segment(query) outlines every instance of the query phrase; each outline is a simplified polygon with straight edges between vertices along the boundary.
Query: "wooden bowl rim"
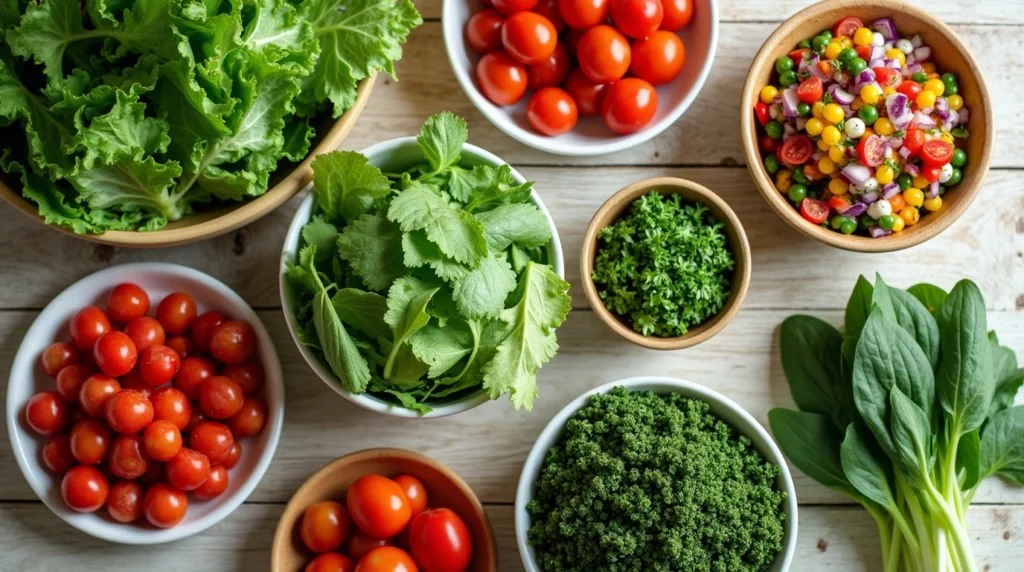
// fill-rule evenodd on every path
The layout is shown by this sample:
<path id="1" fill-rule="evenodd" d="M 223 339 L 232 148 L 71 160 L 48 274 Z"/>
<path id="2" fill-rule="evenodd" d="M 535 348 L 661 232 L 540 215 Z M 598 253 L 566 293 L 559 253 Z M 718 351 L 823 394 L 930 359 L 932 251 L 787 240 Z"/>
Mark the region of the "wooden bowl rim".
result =
<path id="1" fill-rule="evenodd" d="M 342 143 L 357 121 L 369 99 L 377 74 L 361 81 L 353 105 L 337 119 L 317 146 L 284 178 L 260 196 L 234 204 L 226 203 L 230 210 L 214 215 L 189 215 L 180 220 L 187 221 L 196 217 L 199 221 L 189 225 L 150 231 L 107 231 L 101 234 L 78 234 L 59 225 L 46 223 L 43 217 L 39 215 L 37 206 L 0 180 L 0 196 L 19 211 L 50 228 L 74 237 L 106 245 L 129 247 L 169 247 L 204 240 L 235 230 L 272 212 L 304 188 L 312 179 L 311 161 L 318 155 L 335 149 Z"/>
<path id="2" fill-rule="evenodd" d="M 711 190 L 690 180 L 672 177 L 658 177 L 635 182 L 612 195 L 597 211 L 588 225 L 581 248 L 580 265 L 580 277 L 585 295 L 592 309 L 602 322 L 618 336 L 640 346 L 657 350 L 675 350 L 695 346 L 715 336 L 729 324 L 739 311 L 748 290 L 751 272 L 752 260 L 748 238 L 739 218 L 727 203 Z M 599 231 L 619 218 L 632 203 L 651 190 L 656 190 L 662 194 L 676 193 L 679 189 L 694 195 L 699 199 L 684 198 L 715 206 L 725 217 L 718 217 L 726 226 L 727 234 L 735 234 L 739 244 L 730 244 L 735 260 L 731 292 L 722 309 L 719 313 L 689 331 L 685 335 L 668 338 L 642 335 L 632 329 L 606 307 L 598 294 L 592 275 Z"/>
<path id="3" fill-rule="evenodd" d="M 988 89 L 982 72 L 970 51 L 951 28 L 923 9 L 899 0 L 823 0 L 798 12 L 786 20 L 768 37 L 751 62 L 743 88 L 740 103 L 740 135 L 748 169 L 758 191 L 776 214 L 795 230 L 807 237 L 815 239 L 833 247 L 855 252 L 877 253 L 897 251 L 920 244 L 938 235 L 954 223 L 970 206 L 979 193 L 989 168 L 994 137 L 993 117 Z M 981 157 L 972 161 L 975 172 L 973 184 L 957 186 L 957 192 L 963 195 L 954 205 L 922 219 L 913 233 L 899 233 L 879 239 L 854 235 L 845 235 L 806 221 L 779 192 L 762 167 L 762 160 L 757 141 L 757 134 L 748 102 L 754 101 L 754 93 L 761 88 L 757 83 L 755 71 L 765 65 L 772 54 L 780 48 L 780 43 L 806 21 L 830 12 L 855 10 L 877 7 L 893 13 L 904 13 L 923 22 L 926 28 L 931 28 L 950 43 L 965 59 L 978 85 L 982 109 L 972 109 L 972 122 L 976 115 L 985 126 Z"/>

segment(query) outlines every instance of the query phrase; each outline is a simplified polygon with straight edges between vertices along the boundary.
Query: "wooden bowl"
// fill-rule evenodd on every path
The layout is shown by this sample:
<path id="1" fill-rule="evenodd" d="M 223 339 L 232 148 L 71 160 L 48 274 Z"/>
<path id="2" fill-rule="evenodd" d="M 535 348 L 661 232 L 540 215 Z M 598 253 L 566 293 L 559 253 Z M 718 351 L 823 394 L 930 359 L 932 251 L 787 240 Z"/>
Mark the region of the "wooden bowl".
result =
<path id="1" fill-rule="evenodd" d="M 949 27 L 924 10 L 898 0 L 826 0 L 814 4 L 786 20 L 765 42 L 751 64 L 741 97 L 740 132 L 748 169 L 758 190 L 776 213 L 798 232 L 832 246 L 857 252 L 890 252 L 917 245 L 941 233 L 964 213 L 979 192 L 990 162 L 994 131 L 990 99 L 980 68 L 964 44 Z M 919 223 L 900 232 L 879 239 L 840 233 L 805 220 L 784 194 L 779 192 L 763 166 L 753 111 L 760 89 L 770 81 L 776 59 L 794 49 L 799 41 L 810 38 L 847 16 L 857 16 L 867 23 L 883 17 L 893 18 L 901 35 L 920 34 L 925 44 L 932 48 L 932 59 L 941 71 L 957 73 L 965 108 L 971 110 L 967 127 L 971 135 L 963 146 L 969 158 L 961 182 L 943 195 L 943 206 L 939 211 L 922 216 Z"/>
<path id="2" fill-rule="evenodd" d="M 581 251 L 581 280 L 586 297 L 592 309 L 603 323 L 619 336 L 640 346 L 660 350 L 682 349 L 702 343 L 722 331 L 738 312 L 748 289 L 751 271 L 751 255 L 748 240 L 740 220 L 726 202 L 709 189 L 691 181 L 668 177 L 644 180 L 627 186 L 608 199 L 595 214 L 586 231 Z M 670 337 L 645 336 L 637 332 L 620 316 L 607 309 L 597 292 L 597 288 L 592 279 L 599 231 L 617 221 L 636 200 L 653 190 L 661 194 L 679 194 L 684 200 L 706 204 L 713 216 L 724 223 L 728 245 L 734 256 L 735 264 L 731 281 L 731 291 L 721 311 L 701 324 L 691 328 L 684 336 Z"/>
<path id="3" fill-rule="evenodd" d="M 317 556 L 305 547 L 299 535 L 299 526 L 306 508 L 314 503 L 330 500 L 345 503 L 345 494 L 349 486 L 360 477 L 371 474 L 393 477 L 402 474 L 411 474 L 422 481 L 427 490 L 429 507 L 447 507 L 460 516 L 468 528 L 473 542 L 473 553 L 468 572 L 495 572 L 498 568 L 497 546 L 491 525 L 482 505 L 468 485 L 455 473 L 437 461 L 422 455 L 402 449 L 370 449 L 347 455 L 329 463 L 308 478 L 292 497 L 279 521 L 272 546 L 271 561 L 271 572 L 302 572 L 307 563 Z"/>
<path id="4" fill-rule="evenodd" d="M 312 179 L 311 162 L 317 155 L 334 150 L 340 145 L 355 124 L 367 102 L 375 80 L 375 75 L 360 82 L 354 105 L 337 119 L 327 118 L 318 127 L 318 134 L 313 143 L 313 149 L 298 166 L 283 165 L 271 178 L 270 187 L 262 196 L 235 203 L 227 203 L 186 216 L 155 231 L 108 231 L 101 234 L 79 234 L 55 224 L 46 226 L 69 235 L 104 244 L 129 247 L 168 247 L 208 239 L 237 229 L 270 213 L 305 187 Z M 0 195 L 20 211 L 41 223 L 46 223 L 38 213 L 37 205 L 21 195 L 19 182 L 15 185 L 0 178 Z"/>

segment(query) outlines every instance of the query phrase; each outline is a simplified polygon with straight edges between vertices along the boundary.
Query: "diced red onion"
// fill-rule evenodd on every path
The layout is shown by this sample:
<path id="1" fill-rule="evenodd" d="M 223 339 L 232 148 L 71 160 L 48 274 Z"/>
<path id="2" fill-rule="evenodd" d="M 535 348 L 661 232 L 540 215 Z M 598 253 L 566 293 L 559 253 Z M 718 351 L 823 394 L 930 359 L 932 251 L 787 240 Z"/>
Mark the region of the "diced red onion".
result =
<path id="1" fill-rule="evenodd" d="M 927 190 L 926 195 L 929 198 L 934 198 L 939 196 L 940 188 L 940 184 L 937 180 L 930 183 Z"/>
<path id="2" fill-rule="evenodd" d="M 870 68 L 885 67 L 885 61 L 883 57 L 879 59 L 871 59 L 868 64 Z"/>
<path id="3" fill-rule="evenodd" d="M 948 122 L 950 115 L 950 108 L 947 101 L 944 97 L 939 97 L 936 101 L 934 108 L 940 119 L 945 122 Z"/>
<path id="4" fill-rule="evenodd" d="M 900 188 L 898 184 L 894 182 L 890 182 L 883 187 L 882 192 L 882 198 L 887 200 L 891 199 L 900 193 Z"/>
<path id="5" fill-rule="evenodd" d="M 878 226 L 872 226 L 868 229 L 872 238 L 880 238 L 888 236 L 893 233 L 891 232 L 893 231 L 884 229 Z"/>
<path id="6" fill-rule="evenodd" d="M 808 123 L 809 118 L 805 117 L 798 117 L 795 123 L 797 131 L 803 131 L 805 128 L 807 121 Z"/>
<path id="7" fill-rule="evenodd" d="M 909 75 L 913 75 L 915 73 L 923 72 L 923 66 L 918 63 L 913 63 L 915 64 L 908 65 L 906 70 Z"/>
<path id="8" fill-rule="evenodd" d="M 821 69 L 817 64 L 817 54 L 812 55 L 812 61 L 810 67 L 809 65 L 810 72 L 813 76 L 825 81 L 829 79 L 828 75 L 824 73 Z"/>
<path id="9" fill-rule="evenodd" d="M 949 129 L 958 126 L 961 122 L 962 115 L 956 110 L 950 109 L 948 112 L 949 116 L 946 123 L 949 123 Z"/>
<path id="10" fill-rule="evenodd" d="M 891 158 L 893 151 L 891 144 L 888 139 L 883 139 L 883 143 L 884 155 L 886 159 Z"/>
<path id="11" fill-rule="evenodd" d="M 901 147 L 898 152 L 900 156 L 904 159 L 908 159 L 910 157 L 911 153 L 909 149 L 905 147 Z"/>
<path id="12" fill-rule="evenodd" d="M 927 46 L 922 46 L 920 47 L 915 47 L 913 54 L 918 62 L 923 62 L 928 60 L 931 56 L 931 48 Z"/>
<path id="13" fill-rule="evenodd" d="M 913 163 L 908 162 L 903 165 L 903 170 L 912 176 L 920 175 L 920 169 L 917 165 Z"/>
<path id="14" fill-rule="evenodd" d="M 859 199 L 862 204 L 869 205 L 875 202 L 879 199 L 879 193 L 874 191 L 862 194 Z"/>
<path id="15" fill-rule="evenodd" d="M 816 163 L 817 162 L 823 157 L 827 154 L 826 153 L 822 151 L 819 150 L 812 153 L 811 160 Z"/>
<path id="16" fill-rule="evenodd" d="M 891 18 L 882 18 L 871 23 L 871 29 L 880 33 L 885 40 L 893 40 L 899 37 L 894 20 Z"/>
<path id="17" fill-rule="evenodd" d="M 911 124 L 922 129 L 930 129 L 936 127 L 936 124 L 933 118 L 922 111 L 915 113 L 915 114 Z"/>
<path id="18" fill-rule="evenodd" d="M 847 180 L 855 185 L 861 185 L 874 175 L 869 167 L 854 162 L 851 162 L 842 168 L 841 173 Z"/>
<path id="19" fill-rule="evenodd" d="M 886 99 L 886 108 L 889 119 L 897 128 L 902 129 L 908 125 L 911 119 L 911 114 L 909 110 L 909 99 L 904 93 L 896 93 L 889 95 Z"/>
<path id="20" fill-rule="evenodd" d="M 857 158 L 857 152 L 855 147 L 846 147 L 845 150 L 845 155 L 848 157 L 853 158 Z"/>
<path id="21" fill-rule="evenodd" d="M 917 57 L 914 52 L 910 52 L 912 53 L 906 55 L 906 59 L 907 65 L 914 65 L 919 63 Z"/>
<path id="22" fill-rule="evenodd" d="M 884 60 L 885 56 L 885 49 L 882 47 L 872 47 L 869 53 L 869 60 Z M 870 66 L 873 67 L 878 67 L 876 66 Z"/>
<path id="23" fill-rule="evenodd" d="M 800 102 L 796 87 L 792 87 L 782 91 L 782 98 L 784 115 L 786 119 L 795 119 L 799 114 L 797 107 Z"/>
<path id="24" fill-rule="evenodd" d="M 918 48 L 923 46 L 924 44 L 923 40 L 919 34 L 915 34 L 910 40 L 911 43 L 914 48 Z"/>
<path id="25" fill-rule="evenodd" d="M 868 210 L 868 205 L 859 202 L 848 206 L 835 209 L 842 215 L 850 217 L 857 217 L 864 214 Z"/>
<path id="26" fill-rule="evenodd" d="M 885 42 L 882 47 L 883 49 L 887 51 L 891 49 L 895 46 L 895 40 L 892 40 Z"/>
<path id="27" fill-rule="evenodd" d="M 854 92 L 859 93 L 864 86 L 874 83 L 875 79 L 875 73 L 870 69 L 864 69 L 857 77 L 854 83 L 853 88 Z"/>
<path id="28" fill-rule="evenodd" d="M 895 150 L 900 150 L 903 148 L 904 140 L 902 137 L 892 137 L 889 141 L 891 147 Z"/>
<path id="29" fill-rule="evenodd" d="M 902 63 L 897 59 L 886 59 L 885 62 L 886 67 L 899 71 L 903 69 Z"/>
<path id="30" fill-rule="evenodd" d="M 769 115 L 772 120 L 774 120 L 778 119 L 778 110 L 776 106 L 772 105 L 773 106 L 769 106 Z"/>
<path id="31" fill-rule="evenodd" d="M 783 138 L 782 136 L 783 141 L 787 140 L 791 137 L 796 134 L 796 129 L 791 123 L 787 122 L 783 124 L 784 131 L 783 132 Z"/>
<path id="32" fill-rule="evenodd" d="M 969 112 L 968 108 L 964 107 L 958 110 L 959 118 L 959 124 L 964 125 L 968 123 L 969 119 Z"/>

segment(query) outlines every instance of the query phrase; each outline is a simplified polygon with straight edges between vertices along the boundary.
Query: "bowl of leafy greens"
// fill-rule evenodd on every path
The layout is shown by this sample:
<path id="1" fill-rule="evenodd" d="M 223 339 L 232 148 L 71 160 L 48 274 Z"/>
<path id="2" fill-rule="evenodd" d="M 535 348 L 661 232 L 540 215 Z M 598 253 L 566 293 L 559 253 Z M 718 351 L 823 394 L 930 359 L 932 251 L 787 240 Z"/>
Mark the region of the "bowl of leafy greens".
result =
<path id="1" fill-rule="evenodd" d="M 311 177 L 311 160 L 315 155 L 338 147 L 368 101 L 376 72 L 392 72 L 409 32 L 423 21 L 409 0 L 257 0 L 246 2 L 182 2 L 178 0 L 130 0 L 113 3 L 96 0 L 49 0 L 45 2 L 12 2 L 10 10 L 0 10 L 0 145 L 0 195 L 19 210 L 56 229 L 102 243 L 129 246 L 167 246 L 204 239 L 233 230 L 274 210 L 307 185 Z"/>
<path id="2" fill-rule="evenodd" d="M 466 122 L 446 111 L 427 120 L 419 136 L 386 140 L 359 153 L 348 151 L 331 152 L 314 159 L 312 190 L 299 207 L 286 238 L 282 256 L 280 287 L 287 323 L 303 356 L 320 378 L 342 396 L 367 409 L 402 417 L 437 417 L 461 412 L 507 394 L 515 407 L 530 410 L 538 394 L 536 373 L 558 350 L 555 330 L 563 323 L 571 307 L 560 241 L 552 220 L 532 184 L 495 155 L 467 143 Z"/>

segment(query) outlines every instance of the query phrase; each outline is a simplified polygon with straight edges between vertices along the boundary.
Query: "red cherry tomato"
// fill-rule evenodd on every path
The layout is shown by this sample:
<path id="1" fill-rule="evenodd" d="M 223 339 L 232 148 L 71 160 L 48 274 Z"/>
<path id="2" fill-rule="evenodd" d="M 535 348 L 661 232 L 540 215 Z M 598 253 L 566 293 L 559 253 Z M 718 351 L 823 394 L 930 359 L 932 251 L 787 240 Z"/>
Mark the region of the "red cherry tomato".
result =
<path id="1" fill-rule="evenodd" d="M 83 411 L 87 414 L 94 417 L 101 417 L 105 415 L 105 409 L 107 401 L 122 388 L 117 380 L 105 374 L 96 374 L 89 377 L 83 382 L 79 391 L 79 403 Z"/>
<path id="2" fill-rule="evenodd" d="M 169 528 L 175 526 L 183 520 L 186 514 L 188 506 L 188 500 L 185 493 L 165 483 L 158 483 L 146 491 L 143 502 L 143 511 L 146 518 L 151 524 L 160 528 Z"/>
<path id="3" fill-rule="evenodd" d="M 580 40 L 587 30 L 581 30 L 573 28 L 569 28 L 564 35 L 564 42 L 571 57 L 575 57 Z"/>
<path id="4" fill-rule="evenodd" d="M 351 528 L 351 522 L 347 509 L 339 503 L 332 501 L 325 501 L 308 506 L 304 513 L 300 526 L 300 536 L 307 547 L 312 551 L 317 553 L 333 551 L 341 546 L 347 537 Z"/>
<path id="5" fill-rule="evenodd" d="M 626 78 L 611 85 L 608 89 L 602 104 L 602 116 L 606 125 L 615 133 L 626 134 L 635 132 L 647 125 L 653 118 L 656 111 L 658 98 L 655 89 L 647 82 L 638 78 Z"/>
<path id="6" fill-rule="evenodd" d="M 561 16 L 558 4 L 558 0 L 540 0 L 533 10 L 534 12 L 543 16 L 551 22 L 555 29 L 559 35 L 566 27 L 565 21 Z"/>
<path id="7" fill-rule="evenodd" d="M 41 456 L 44 464 L 50 471 L 61 475 L 75 465 L 75 460 L 71 452 L 69 435 L 66 433 L 58 433 L 49 437 L 42 450 Z"/>
<path id="8" fill-rule="evenodd" d="M 911 155 L 916 155 L 920 153 L 923 148 L 926 138 L 925 134 L 922 130 L 915 128 L 910 128 L 906 133 L 903 139 L 903 147 L 907 148 Z M 908 83 L 915 83 L 913 82 L 905 82 Z"/>
<path id="9" fill-rule="evenodd" d="M 213 332 L 210 340 L 209 349 L 214 358 L 228 364 L 241 363 L 248 359 L 255 352 L 257 341 L 255 332 L 249 324 L 243 321 L 229 321 L 218 326 Z"/>
<path id="10" fill-rule="evenodd" d="M 105 416 L 108 423 L 113 430 L 119 433 L 129 435 L 137 434 L 152 422 L 154 417 L 154 411 L 152 403 L 138 391 L 125 389 L 118 392 L 107 401 L 105 407 Z"/>
<path id="11" fill-rule="evenodd" d="M 303 572 L 354 572 L 356 564 L 351 558 L 336 552 L 330 552 L 321 554 L 308 563 Z"/>
<path id="12" fill-rule="evenodd" d="M 601 110 L 601 103 L 608 84 L 596 84 L 592 82 L 578 68 L 571 71 L 565 83 L 565 89 L 577 104 L 579 116 L 590 116 L 599 114 Z"/>
<path id="13" fill-rule="evenodd" d="M 857 29 L 864 27 L 863 23 L 859 18 L 853 17 L 846 17 L 838 22 L 833 29 L 834 38 L 842 36 L 852 38 Z"/>
<path id="14" fill-rule="evenodd" d="M 201 411 L 208 416 L 215 419 L 227 419 L 236 414 L 241 409 L 244 402 L 244 395 L 238 384 L 229 378 L 222 376 L 215 376 L 204 383 L 200 388 L 199 402 Z"/>
<path id="15" fill-rule="evenodd" d="M 767 153 L 775 152 L 779 145 L 779 140 L 771 138 L 767 134 L 763 134 L 759 139 L 759 146 L 761 150 Z"/>
<path id="16" fill-rule="evenodd" d="M 921 170 L 921 175 L 930 183 L 937 182 L 941 173 L 941 167 L 931 166 L 924 166 Z"/>
<path id="17" fill-rule="evenodd" d="M 250 396 L 245 398 L 242 406 L 240 410 L 227 421 L 234 436 L 241 438 L 245 438 L 255 436 L 261 432 L 266 422 L 268 414 L 267 406 L 261 398 L 254 396 Z"/>
<path id="18" fill-rule="evenodd" d="M 860 160 L 864 165 L 871 167 L 877 167 L 881 165 L 885 162 L 885 146 L 881 138 L 875 134 L 870 136 L 861 138 L 857 146 L 857 153 Z"/>
<path id="19" fill-rule="evenodd" d="M 829 207 L 836 210 L 848 208 L 851 204 L 850 200 L 844 196 L 833 196 L 829 198 L 828 203 Z"/>
<path id="20" fill-rule="evenodd" d="M 693 0 L 662 0 L 662 4 L 664 15 L 661 25 L 661 30 L 673 31 L 677 31 L 687 26 L 692 19 L 694 9 Z"/>
<path id="21" fill-rule="evenodd" d="M 209 419 L 200 411 L 198 407 L 194 407 L 192 411 L 190 418 L 184 432 L 190 432 L 200 423 Z"/>
<path id="22" fill-rule="evenodd" d="M 800 208 L 800 212 L 805 219 L 815 224 L 821 224 L 827 219 L 830 211 L 829 206 L 825 202 L 818 200 L 809 198 L 805 198 L 801 201 Z"/>
<path id="23" fill-rule="evenodd" d="M 68 403 L 77 404 L 80 390 L 82 385 L 87 378 L 94 373 L 93 368 L 83 365 L 69 365 L 61 370 L 57 375 L 56 382 L 56 392 L 61 399 Z"/>
<path id="24" fill-rule="evenodd" d="M 921 157 L 923 161 L 927 166 L 936 167 L 940 167 L 951 162 L 954 150 L 954 145 L 936 138 L 925 142 L 921 149 Z"/>
<path id="25" fill-rule="evenodd" d="M 198 357 L 186 357 L 182 361 L 178 371 L 173 381 L 173 385 L 180 390 L 191 400 L 199 400 L 200 389 L 205 382 L 216 376 L 216 369 L 213 363 L 204 358 Z"/>
<path id="26" fill-rule="evenodd" d="M 229 454 L 235 442 L 235 436 L 244 437 L 241 435 L 233 434 L 231 429 L 223 423 L 212 421 L 202 421 L 197 424 L 190 433 L 190 447 L 206 456 L 213 465 L 221 464 Z"/>
<path id="27" fill-rule="evenodd" d="M 137 391 L 152 402 L 152 397 L 157 389 L 143 381 L 138 367 L 121 378 L 121 384 L 123 389 L 129 389 Z"/>
<path id="28" fill-rule="evenodd" d="M 163 462 L 173 459 L 182 447 L 182 437 L 179 429 L 173 422 L 165 420 L 156 420 L 145 429 L 143 438 L 146 454 L 152 459 Z"/>
<path id="29" fill-rule="evenodd" d="M 56 342 L 47 347 L 41 355 L 41 362 L 44 370 L 51 378 L 56 378 L 63 369 L 72 365 L 80 364 L 82 360 L 81 354 L 75 346 L 67 342 Z"/>
<path id="30" fill-rule="evenodd" d="M 25 417 L 28 425 L 37 433 L 41 435 L 51 435 L 61 430 L 67 425 L 70 413 L 68 404 L 64 401 L 54 392 L 41 392 L 30 398 L 25 407 Z"/>
<path id="31" fill-rule="evenodd" d="M 666 31 L 655 31 L 649 38 L 633 41 L 631 48 L 631 59 L 630 70 L 636 76 L 654 85 L 662 85 L 670 82 L 676 78 L 682 70 L 685 60 L 685 47 L 677 34 Z"/>
<path id="32" fill-rule="evenodd" d="M 359 561 L 356 568 L 356 572 L 418 572 L 417 564 L 409 554 L 400 548 L 392 546 L 385 546 L 373 550 Z"/>
<path id="33" fill-rule="evenodd" d="M 768 107 L 764 102 L 758 101 L 754 108 L 755 116 L 762 127 L 767 124 L 770 119 L 770 115 Z"/>
<path id="34" fill-rule="evenodd" d="M 204 483 L 192 491 L 198 500 L 208 500 L 216 497 L 222 494 L 227 488 L 229 483 L 229 479 L 227 471 L 224 466 L 219 465 L 211 467 L 209 476 Z"/>
<path id="35" fill-rule="evenodd" d="M 855 49 L 859 57 L 866 61 L 870 61 L 871 46 L 861 45 L 856 45 Z M 799 60 L 794 60 L 798 63 L 799 63 Z"/>
<path id="36" fill-rule="evenodd" d="M 94 306 L 89 306 L 78 311 L 72 318 L 69 327 L 72 342 L 77 349 L 84 352 L 90 352 L 98 339 L 104 334 L 111 331 L 111 325 L 108 317 L 103 311 Z"/>
<path id="37" fill-rule="evenodd" d="M 197 451 L 184 447 L 179 450 L 176 456 L 166 463 L 166 473 L 168 482 L 175 487 L 185 491 L 192 490 L 198 487 L 208 478 L 210 471 L 210 464 L 208 459 Z"/>
<path id="38" fill-rule="evenodd" d="M 557 87 L 546 87 L 536 92 L 529 101 L 527 111 L 527 119 L 534 130 L 543 135 L 554 136 L 562 134 L 570 130 L 576 125 L 578 118 L 578 112 L 575 102 L 567 92 Z"/>
<path id="39" fill-rule="evenodd" d="M 147 293 L 138 285 L 131 283 L 123 283 L 114 287 L 108 295 L 107 304 L 107 312 L 110 318 L 117 322 L 125 323 L 146 315 L 150 306 L 150 301 Z"/>
<path id="40" fill-rule="evenodd" d="M 545 60 L 539 64 L 527 66 L 528 88 L 535 91 L 547 87 L 558 86 L 565 80 L 570 68 L 570 58 L 564 44 L 558 43 L 553 53 Z"/>
<path id="41" fill-rule="evenodd" d="M 376 538 L 388 538 L 397 534 L 408 524 L 411 517 L 411 508 L 400 486 L 392 480 L 378 475 L 366 475 L 355 481 L 349 488 L 346 494 L 347 505 L 352 519 L 361 530 Z"/>
<path id="42" fill-rule="evenodd" d="M 240 459 L 242 454 L 242 449 L 240 444 L 236 441 L 233 444 L 231 449 L 221 464 L 227 469 L 229 470 L 235 467 Z"/>
<path id="43" fill-rule="evenodd" d="M 143 501 L 144 491 L 142 485 L 134 481 L 128 480 L 123 480 L 115 483 L 110 489 L 106 504 L 108 513 L 116 522 L 127 523 L 134 522 L 143 516 Z"/>
<path id="44" fill-rule="evenodd" d="M 813 154 L 814 145 L 806 135 L 795 135 L 784 142 L 778 154 L 780 159 L 786 164 L 794 166 L 804 164 L 810 159 Z"/>
<path id="45" fill-rule="evenodd" d="M 790 52 L 789 57 L 793 60 L 795 64 L 799 65 L 810 52 L 809 48 L 800 48 Z"/>
<path id="46" fill-rule="evenodd" d="M 902 82 L 902 75 L 897 71 L 890 68 L 882 67 L 871 68 L 875 74 L 876 80 L 882 87 L 890 87 L 897 88 Z"/>
<path id="47" fill-rule="evenodd" d="M 922 90 L 921 85 L 913 81 L 905 81 L 896 88 L 897 92 L 904 94 L 910 99 L 912 104 Z"/>
<path id="48" fill-rule="evenodd" d="M 198 350 L 191 338 L 183 335 L 167 338 L 166 345 L 172 349 L 183 359 L 187 357 L 194 357 L 200 355 Z"/>
<path id="49" fill-rule="evenodd" d="M 544 17 L 534 12 L 517 12 L 507 18 L 502 29 L 502 43 L 509 55 L 521 63 L 528 65 L 535 65 L 543 62 L 553 53 L 557 44 L 557 34 L 552 23 Z"/>
<path id="50" fill-rule="evenodd" d="M 559 13 L 566 24 L 571 28 L 579 30 L 585 30 L 604 22 L 607 18 L 609 11 L 609 0 L 558 0 Z"/>
<path id="51" fill-rule="evenodd" d="M 109 457 L 109 467 L 112 473 L 118 477 L 126 479 L 135 479 L 140 477 L 148 471 L 149 458 L 145 451 L 145 447 L 143 437 L 138 435 L 120 435 L 115 437 L 111 446 Z"/>
<path id="52" fill-rule="evenodd" d="M 76 423 L 72 428 L 69 435 L 69 447 L 72 455 L 77 462 L 84 465 L 96 465 L 106 460 L 108 451 L 111 445 L 112 433 L 109 427 L 102 421 L 92 418 L 86 418 Z"/>
<path id="53" fill-rule="evenodd" d="M 154 345 L 142 352 L 139 364 L 139 369 L 142 380 L 152 387 L 158 387 L 171 381 L 177 373 L 180 367 L 180 358 L 174 350 L 164 345 Z"/>
<path id="54" fill-rule="evenodd" d="M 133 342 L 138 352 L 142 352 L 151 346 L 164 344 L 166 340 L 166 333 L 162 325 L 156 320 L 147 316 L 143 316 L 129 322 L 125 325 L 124 332 Z"/>
<path id="55" fill-rule="evenodd" d="M 145 485 L 149 486 L 166 481 L 166 472 L 165 463 L 157 461 L 151 459 L 146 473 L 141 476 L 138 480 Z"/>
<path id="56" fill-rule="evenodd" d="M 616 27 L 626 35 L 636 39 L 647 38 L 657 31 L 662 22 L 664 14 L 660 0 L 610 0 L 610 12 Z"/>
<path id="57" fill-rule="evenodd" d="M 224 367 L 221 374 L 232 379 L 242 388 L 244 394 L 249 395 L 256 393 L 262 388 L 265 375 L 262 365 L 256 360 L 251 359 L 239 364 L 229 364 Z"/>
<path id="58" fill-rule="evenodd" d="M 61 495 L 66 505 L 73 510 L 84 513 L 94 512 L 105 504 L 109 491 L 109 482 L 102 472 L 92 466 L 79 465 L 71 469 L 64 475 L 61 485 Z"/>
<path id="59" fill-rule="evenodd" d="M 410 525 L 410 551 L 424 572 L 462 572 L 468 568 L 472 554 L 472 540 L 468 529 L 460 517 L 454 512 L 446 508 L 428 510 L 414 517 Z"/>
<path id="60" fill-rule="evenodd" d="M 467 23 L 466 30 L 466 39 L 472 49 L 483 55 L 501 47 L 502 27 L 505 22 L 505 16 L 496 10 L 483 10 L 474 14 Z"/>
<path id="61" fill-rule="evenodd" d="M 353 527 L 346 543 L 346 553 L 358 562 L 365 555 L 377 548 L 384 546 L 390 546 L 394 544 L 392 538 L 381 539 L 373 538 L 362 531 L 357 527 Z"/>
<path id="62" fill-rule="evenodd" d="M 130 337 L 122 332 L 112 331 L 105 334 L 96 341 L 93 350 L 93 354 L 96 364 L 103 373 L 112 377 L 119 377 L 125 375 L 135 366 L 138 356 L 136 348 Z"/>
<path id="63" fill-rule="evenodd" d="M 168 333 L 175 335 L 185 333 L 191 326 L 196 317 L 197 307 L 191 296 L 182 292 L 174 292 L 165 297 L 158 305 L 156 313 L 156 318 Z"/>
<path id="64" fill-rule="evenodd" d="M 221 312 L 213 310 L 204 313 L 198 316 L 192 324 L 191 329 L 191 338 L 199 350 L 205 351 L 209 351 L 210 342 L 213 332 L 218 326 L 228 321 L 227 316 Z"/>
<path id="65" fill-rule="evenodd" d="M 519 12 L 532 10 L 537 5 L 537 0 L 492 0 L 493 7 L 504 14 L 509 15 Z"/>
<path id="66" fill-rule="evenodd" d="M 588 30 L 580 40 L 577 50 L 577 58 L 581 69 L 588 79 L 596 83 L 608 83 L 617 81 L 623 77 L 629 68 L 631 56 L 631 51 L 625 36 L 613 27 L 606 25 L 598 25 Z"/>
<path id="67" fill-rule="evenodd" d="M 426 488 L 420 480 L 414 476 L 407 474 L 397 476 L 393 479 L 402 489 L 409 503 L 413 515 L 417 515 L 427 509 L 428 504 L 428 497 Z"/>
<path id="68" fill-rule="evenodd" d="M 811 76 L 800 83 L 797 89 L 797 95 L 800 100 L 805 103 L 812 104 L 821 98 L 823 91 L 823 83 L 821 79 L 815 76 Z"/>
<path id="69" fill-rule="evenodd" d="M 164 420 L 169 421 L 182 431 L 188 427 L 192 414 L 192 406 L 186 394 L 176 388 L 170 387 L 157 390 L 151 399 L 154 412 L 154 420 Z"/>

